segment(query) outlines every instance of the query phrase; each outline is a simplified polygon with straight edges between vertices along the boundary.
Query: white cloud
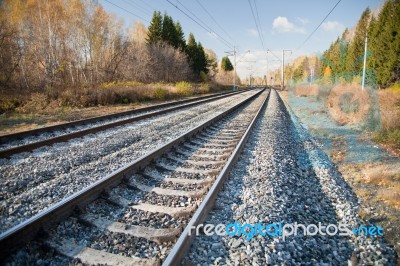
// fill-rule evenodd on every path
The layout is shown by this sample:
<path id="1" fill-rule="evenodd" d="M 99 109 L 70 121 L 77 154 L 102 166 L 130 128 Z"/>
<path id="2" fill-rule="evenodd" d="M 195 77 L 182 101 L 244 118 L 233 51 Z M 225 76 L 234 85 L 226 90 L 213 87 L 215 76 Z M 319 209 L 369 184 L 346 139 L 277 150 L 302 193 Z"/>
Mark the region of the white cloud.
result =
<path id="1" fill-rule="evenodd" d="M 274 29 L 280 32 L 294 32 L 303 33 L 305 32 L 304 28 L 298 27 L 292 23 L 285 17 L 278 16 L 278 17 L 274 19 L 273 24 L 273 29 Z"/>
<path id="2" fill-rule="evenodd" d="M 321 27 L 326 31 L 337 32 L 341 32 L 346 28 L 342 24 L 336 21 L 328 21 L 323 23 L 322 23 Z"/>

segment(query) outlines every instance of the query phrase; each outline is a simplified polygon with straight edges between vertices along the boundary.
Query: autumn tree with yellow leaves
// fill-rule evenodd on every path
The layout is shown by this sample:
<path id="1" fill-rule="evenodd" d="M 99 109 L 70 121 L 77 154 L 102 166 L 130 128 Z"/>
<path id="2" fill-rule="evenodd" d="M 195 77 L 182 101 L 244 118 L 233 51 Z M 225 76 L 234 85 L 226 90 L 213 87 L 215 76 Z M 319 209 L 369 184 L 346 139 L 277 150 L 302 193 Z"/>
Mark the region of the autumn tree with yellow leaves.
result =
<path id="1" fill-rule="evenodd" d="M 186 56 L 182 50 L 168 44 L 161 44 L 149 47 L 146 43 L 147 30 L 140 21 L 126 34 L 123 28 L 122 22 L 106 12 L 103 8 L 94 1 L 84 0 L 5 0 L 0 2 L 0 91 L 5 92 L 15 91 L 23 93 L 27 92 L 71 88 L 93 88 L 105 82 L 120 81 L 159 82 L 157 81 L 173 82 L 184 80 L 188 80 L 193 76 Z"/>

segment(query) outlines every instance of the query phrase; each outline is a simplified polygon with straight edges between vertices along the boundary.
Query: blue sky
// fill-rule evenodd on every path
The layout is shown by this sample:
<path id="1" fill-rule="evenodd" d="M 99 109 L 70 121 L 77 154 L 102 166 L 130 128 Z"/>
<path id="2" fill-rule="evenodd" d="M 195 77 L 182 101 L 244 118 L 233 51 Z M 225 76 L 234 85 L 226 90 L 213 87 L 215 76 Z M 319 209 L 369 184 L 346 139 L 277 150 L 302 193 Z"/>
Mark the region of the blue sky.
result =
<path id="1" fill-rule="evenodd" d="M 285 53 L 285 63 L 301 55 L 317 53 L 322 53 L 343 31 L 346 27 L 350 28 L 354 27 L 365 8 L 369 7 L 373 10 L 383 4 L 383 0 L 342 0 L 315 33 L 302 45 L 306 39 L 336 4 L 339 0 L 278 0 L 180 0 L 156 0 L 99 0 L 100 4 L 107 10 L 123 20 L 126 26 L 132 25 L 140 19 L 147 28 L 154 10 L 168 13 L 176 21 L 180 21 L 186 37 L 192 31 L 197 41 L 201 42 L 204 47 L 212 49 L 217 55 L 219 60 L 229 51 L 233 50 L 232 46 L 235 45 L 237 50 L 237 70 L 240 77 L 244 78 L 251 73 L 262 77 L 267 71 L 267 60 L 269 70 L 279 67 L 283 49 L 293 50 Z M 203 28 L 173 6 L 176 5 L 201 24 Z M 260 21 L 259 32 L 256 26 L 255 19 Z M 115 6 L 121 7 L 138 16 L 137 17 Z"/>

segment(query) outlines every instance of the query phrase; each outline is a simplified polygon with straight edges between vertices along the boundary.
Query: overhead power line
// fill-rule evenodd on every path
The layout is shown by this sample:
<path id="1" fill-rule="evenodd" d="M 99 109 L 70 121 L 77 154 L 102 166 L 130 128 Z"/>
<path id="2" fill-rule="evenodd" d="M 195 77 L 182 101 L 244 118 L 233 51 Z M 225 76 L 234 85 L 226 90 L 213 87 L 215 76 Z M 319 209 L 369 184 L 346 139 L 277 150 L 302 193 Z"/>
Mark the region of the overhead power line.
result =
<path id="1" fill-rule="evenodd" d="M 180 11 L 184 14 L 190 19 L 200 26 L 201 27 L 208 32 L 212 33 L 207 29 L 207 28 L 194 19 L 184 11 L 181 9 L 179 7 L 168 0 L 166 1 L 169 3 Z"/>
<path id="2" fill-rule="evenodd" d="M 297 49 L 300 49 L 311 37 L 319 28 L 322 24 L 328 17 L 333 11 L 341 1 L 342 0 L 339 0 L 335 5 L 325 17 L 321 22 L 314 30 Z"/>
<path id="3" fill-rule="evenodd" d="M 217 33 L 210 27 L 206 24 L 203 22 L 201 23 L 191 16 L 177 5 L 173 4 L 170 0 L 166 0 L 167 2 L 176 8 L 186 16 L 202 28 L 211 34 L 213 34 L 217 37 L 218 37 L 217 39 L 228 47 L 232 49 L 234 46 Z M 181 6 L 187 10 L 188 10 L 183 4 L 178 1 L 178 2 Z M 193 12 L 188 11 L 191 13 Z"/>
<path id="4" fill-rule="evenodd" d="M 269 49 L 267 47 L 267 53 L 269 52 L 276 58 L 278 59 L 276 60 L 282 62 L 282 60 L 274 53 Z"/>
<path id="5" fill-rule="evenodd" d="M 256 2 L 256 0 L 253 0 L 255 8 L 258 25 L 259 25 L 260 33 L 263 33 L 260 19 L 258 9 Z M 265 44 L 264 35 L 262 34 L 260 35 L 262 39 L 264 44 Z"/>
<path id="6" fill-rule="evenodd" d="M 152 12 L 150 10 L 145 8 L 141 6 L 136 4 L 136 3 L 126 0 L 122 0 L 122 1 L 135 8 L 136 9 L 140 9 L 142 12 L 151 14 Z"/>
<path id="7" fill-rule="evenodd" d="M 192 12 L 178 0 L 176 0 L 177 2 L 178 3 L 188 12 L 196 19 L 207 28 L 208 28 L 208 31 L 211 32 L 212 32 L 212 29 L 204 22 Z"/>
<path id="8" fill-rule="evenodd" d="M 118 8 L 125 11 L 126 12 L 140 19 L 149 23 L 151 22 L 146 19 L 136 14 L 135 14 L 128 10 L 122 7 L 111 2 L 107 0 L 103 0 L 112 5 L 113 5 Z"/>
<path id="9" fill-rule="evenodd" d="M 248 0 L 254 21 L 256 25 L 256 27 L 260 40 L 263 49 L 266 53 L 270 52 L 277 60 L 281 61 L 281 59 L 274 53 L 268 48 L 265 47 L 264 36 L 263 38 L 261 23 L 259 15 L 258 8 L 256 2 L 256 0 L 253 0 L 254 6 L 254 10 L 250 0 Z"/>
<path id="10" fill-rule="evenodd" d="M 248 1 L 251 11 L 256 27 L 258 33 L 262 46 L 263 50 L 265 50 L 264 42 L 262 37 L 260 28 L 258 23 L 254 12 L 253 7 L 250 0 L 248 0 Z"/>
<path id="11" fill-rule="evenodd" d="M 222 31 L 224 32 L 229 39 L 233 42 L 235 41 L 233 39 L 223 28 L 216 20 L 207 9 L 203 6 L 199 0 L 196 0 L 196 1 L 200 6 L 208 15 L 221 30 Z"/>
<path id="12" fill-rule="evenodd" d="M 151 9 L 154 10 L 156 10 L 156 8 L 155 8 L 149 4 L 148 5 L 147 1 L 141 0 L 139 0 Z"/>

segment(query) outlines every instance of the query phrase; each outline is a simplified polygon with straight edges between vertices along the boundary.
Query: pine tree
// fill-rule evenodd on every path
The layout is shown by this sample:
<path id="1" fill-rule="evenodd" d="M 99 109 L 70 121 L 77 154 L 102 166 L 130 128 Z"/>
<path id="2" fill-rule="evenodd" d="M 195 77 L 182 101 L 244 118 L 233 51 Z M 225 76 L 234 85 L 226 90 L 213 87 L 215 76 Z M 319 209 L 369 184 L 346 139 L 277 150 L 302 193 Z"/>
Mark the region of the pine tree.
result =
<path id="1" fill-rule="evenodd" d="M 369 32 L 369 50 L 371 51 L 371 55 L 368 59 L 368 66 L 372 67 L 376 74 L 378 84 L 384 87 L 390 86 L 392 83 L 400 81 L 400 31 L 399 27 L 400 23 L 400 1 L 394 0 L 389 0 L 385 2 L 379 15 L 377 20 L 372 20 Z"/>
<path id="2" fill-rule="evenodd" d="M 197 65 L 198 63 L 199 72 L 204 72 L 206 75 L 208 72 L 208 67 L 207 69 L 208 62 L 207 57 L 205 53 L 204 49 L 201 43 L 199 41 L 197 44 L 197 61 L 198 59 Z"/>
<path id="3" fill-rule="evenodd" d="M 154 11 L 152 19 L 148 28 L 147 36 L 146 41 L 149 44 L 153 44 L 161 41 L 162 40 L 163 20 L 161 14 L 162 13 L 158 11 Z"/>
<path id="4" fill-rule="evenodd" d="M 234 68 L 229 58 L 227 57 L 229 56 L 226 56 L 222 58 L 221 63 L 221 69 L 224 71 L 232 71 Z"/>
<path id="5" fill-rule="evenodd" d="M 197 76 L 200 75 L 200 72 L 208 73 L 207 64 L 207 57 L 202 46 L 200 42 L 196 44 L 195 36 L 191 33 L 190 32 L 188 39 L 186 51 L 188 58 L 189 64 L 194 72 Z"/>
<path id="6" fill-rule="evenodd" d="M 186 52 L 188 56 L 189 63 L 193 70 L 194 61 L 195 59 L 197 46 L 196 41 L 193 34 L 191 32 L 188 37 L 188 39 L 186 47 Z"/>
<path id="7" fill-rule="evenodd" d="M 365 40 L 367 34 L 369 19 L 370 21 L 371 12 L 368 7 L 362 14 L 360 19 L 357 24 L 354 37 L 350 42 L 346 58 L 346 71 L 351 72 L 356 75 L 361 73 L 363 66 L 363 60 Z"/>
<path id="8" fill-rule="evenodd" d="M 382 53 L 384 53 L 384 51 L 377 50 L 379 49 L 379 31 L 377 18 L 373 17 L 372 15 L 368 30 L 368 47 L 367 68 L 368 72 L 373 72 L 376 76 L 376 72 L 381 64 L 379 61 L 382 57 Z"/>
<path id="9" fill-rule="evenodd" d="M 177 43 L 176 42 L 176 37 L 177 35 L 176 30 L 173 19 L 165 13 L 163 17 L 162 22 L 161 38 L 163 42 L 167 43 L 176 48 L 178 47 Z"/>
<path id="10" fill-rule="evenodd" d="M 179 22 L 176 22 L 175 25 L 175 29 L 176 35 L 175 33 L 175 38 L 174 42 L 176 46 L 174 47 L 181 49 L 183 52 L 186 48 L 186 43 L 184 34 L 181 26 Z"/>

